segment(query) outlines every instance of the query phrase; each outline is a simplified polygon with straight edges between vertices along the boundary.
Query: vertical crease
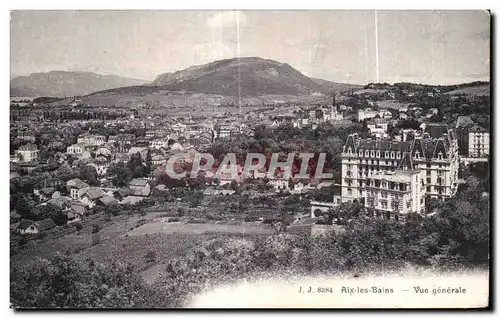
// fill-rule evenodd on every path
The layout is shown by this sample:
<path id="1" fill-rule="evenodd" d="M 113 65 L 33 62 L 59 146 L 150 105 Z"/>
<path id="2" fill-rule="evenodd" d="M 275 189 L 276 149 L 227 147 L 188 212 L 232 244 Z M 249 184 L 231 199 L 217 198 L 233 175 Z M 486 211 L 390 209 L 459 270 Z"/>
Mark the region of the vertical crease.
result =
<path id="1" fill-rule="evenodd" d="M 237 10 L 236 13 L 236 17 L 237 37 L 237 62 L 238 80 L 238 99 L 239 115 L 241 121 L 241 82 L 240 61 L 241 56 L 240 47 L 240 21 L 239 10 Z"/>
<path id="2" fill-rule="evenodd" d="M 380 80 L 379 75 L 379 53 L 378 34 L 378 13 L 376 9 L 375 12 L 374 18 L 375 30 L 375 39 L 376 67 L 376 81 L 378 84 Z"/>

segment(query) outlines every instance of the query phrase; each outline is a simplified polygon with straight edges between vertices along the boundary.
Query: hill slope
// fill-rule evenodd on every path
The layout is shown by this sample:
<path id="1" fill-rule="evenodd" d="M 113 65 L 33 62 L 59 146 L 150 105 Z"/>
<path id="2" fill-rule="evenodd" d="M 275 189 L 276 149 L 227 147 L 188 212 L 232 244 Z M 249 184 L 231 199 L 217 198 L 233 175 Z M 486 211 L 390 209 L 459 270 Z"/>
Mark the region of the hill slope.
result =
<path id="1" fill-rule="evenodd" d="M 352 89 L 354 90 L 358 90 L 363 88 L 363 85 L 352 84 L 346 83 L 340 83 L 328 81 L 323 79 L 315 78 L 311 78 L 313 81 L 322 86 L 325 90 L 333 92 L 348 91 Z"/>
<path id="2" fill-rule="evenodd" d="M 126 78 L 112 75 L 102 75 L 90 72 L 76 72 L 54 71 L 43 73 L 34 73 L 28 76 L 22 76 L 11 79 L 10 84 L 10 96 L 24 96 L 28 97 L 45 96 L 64 97 L 86 95 L 98 91 L 127 86 L 141 85 L 147 83 L 143 80 Z"/>
<path id="3" fill-rule="evenodd" d="M 461 87 L 451 91 L 447 92 L 446 94 L 451 95 L 467 95 L 486 96 L 490 96 L 490 92 L 491 88 L 489 83 L 485 84 L 479 85 L 473 85 L 465 87 Z"/>
<path id="4" fill-rule="evenodd" d="M 222 60 L 203 65 L 195 66 L 173 73 L 160 74 L 150 85 L 173 91 L 187 91 L 199 93 L 224 95 L 229 96 L 258 96 L 274 94 L 300 96 L 315 93 L 328 93 L 335 88 L 335 82 L 330 86 L 318 82 L 306 76 L 287 64 L 255 57 L 246 57 Z"/>
<path id="5" fill-rule="evenodd" d="M 344 90 L 359 89 L 358 85 L 335 83 L 323 80 L 311 79 L 287 64 L 255 57 L 222 60 L 203 65 L 195 66 L 176 72 L 159 74 L 153 82 L 138 86 L 132 86 L 109 89 L 96 92 L 81 97 L 83 102 L 92 106 L 109 105 L 136 108 L 146 104 L 156 108 L 197 108 L 201 109 L 216 108 L 220 106 L 251 105 L 258 107 L 267 104 L 291 102 L 319 102 L 332 93 Z M 68 100 L 62 100 L 55 104 L 66 104 Z"/>

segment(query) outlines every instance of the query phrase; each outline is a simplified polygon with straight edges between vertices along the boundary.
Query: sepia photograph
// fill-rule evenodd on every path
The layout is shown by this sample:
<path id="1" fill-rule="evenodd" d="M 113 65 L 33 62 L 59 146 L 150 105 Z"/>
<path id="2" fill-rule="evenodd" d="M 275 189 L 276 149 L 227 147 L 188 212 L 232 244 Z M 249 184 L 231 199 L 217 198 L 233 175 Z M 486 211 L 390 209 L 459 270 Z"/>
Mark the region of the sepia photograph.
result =
<path id="1" fill-rule="evenodd" d="M 9 140 L 10 308 L 14 311 L 38 309 L 262 309 L 491 309 L 491 200 L 492 178 L 490 172 L 492 11 L 480 10 L 10 10 Z"/>

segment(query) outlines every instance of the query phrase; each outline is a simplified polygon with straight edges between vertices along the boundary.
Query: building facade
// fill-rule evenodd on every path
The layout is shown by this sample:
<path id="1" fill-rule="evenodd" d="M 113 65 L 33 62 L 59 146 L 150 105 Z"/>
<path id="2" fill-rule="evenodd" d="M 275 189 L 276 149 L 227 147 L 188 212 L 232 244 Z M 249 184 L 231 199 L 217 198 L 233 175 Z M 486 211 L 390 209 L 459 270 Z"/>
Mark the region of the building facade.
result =
<path id="1" fill-rule="evenodd" d="M 19 149 L 15 151 L 15 154 L 18 158 L 20 162 L 30 162 L 35 160 L 38 159 L 38 155 L 39 151 L 36 145 L 34 144 L 29 144 L 19 147 Z"/>
<path id="2" fill-rule="evenodd" d="M 426 197 L 442 199 L 453 196 L 456 192 L 458 181 L 458 169 L 459 165 L 458 144 L 453 130 L 448 130 L 438 138 L 436 138 L 427 133 L 410 141 L 381 140 L 361 139 L 357 134 L 353 134 L 348 137 L 341 156 L 342 160 L 342 188 L 341 192 L 342 202 L 349 202 L 367 197 L 367 180 L 380 173 L 400 170 L 403 158 L 411 158 L 410 170 L 420 171 L 419 181 Z M 420 206 L 424 206 L 425 199 L 422 198 Z"/>
<path id="3" fill-rule="evenodd" d="M 89 146 L 99 146 L 103 145 L 106 141 L 106 137 L 101 135 L 82 134 L 78 136 L 77 143 L 80 144 L 85 144 Z"/>
<path id="4" fill-rule="evenodd" d="M 489 155 L 489 150 L 490 139 L 489 132 L 487 132 L 479 126 L 477 126 L 470 130 L 469 129 L 468 138 L 468 153 L 469 157 L 477 158 L 484 157 Z"/>
<path id="5" fill-rule="evenodd" d="M 404 165 L 393 171 L 379 171 L 367 178 L 366 185 L 366 197 L 364 207 L 373 211 L 375 217 L 382 217 L 388 219 L 393 219 L 397 221 L 405 219 L 408 213 L 425 213 L 425 190 L 421 182 L 421 174 L 419 169 L 414 168 L 412 162 L 408 165 Z M 406 161 L 412 161 L 407 153 Z"/>

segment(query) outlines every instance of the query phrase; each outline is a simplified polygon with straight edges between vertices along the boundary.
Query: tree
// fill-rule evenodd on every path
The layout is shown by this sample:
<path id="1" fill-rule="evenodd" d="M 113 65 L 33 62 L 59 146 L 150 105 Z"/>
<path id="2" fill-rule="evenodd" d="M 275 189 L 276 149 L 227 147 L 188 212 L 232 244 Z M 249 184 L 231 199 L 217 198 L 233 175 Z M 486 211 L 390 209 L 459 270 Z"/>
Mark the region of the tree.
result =
<path id="1" fill-rule="evenodd" d="M 241 188 L 239 186 L 237 181 L 236 180 L 232 180 L 230 184 L 230 189 L 235 191 L 236 194 L 241 194 Z"/>
<path id="2" fill-rule="evenodd" d="M 95 233 L 92 237 L 92 245 L 96 245 L 100 243 L 100 235 L 97 233 Z"/>
<path id="3" fill-rule="evenodd" d="M 80 232 L 83 228 L 82 224 L 79 222 L 75 223 L 74 224 L 74 225 L 78 233 L 79 235 L 80 233 Z"/>
<path id="4" fill-rule="evenodd" d="M 69 256 L 57 253 L 54 257 L 33 262 L 29 265 L 12 267 L 10 278 L 10 298 L 12 305 L 16 308 L 145 308 L 153 306 L 150 300 L 154 292 L 133 271 L 133 267 L 120 263 L 101 264 L 90 260 L 84 261 L 77 261 Z"/>
<path id="5" fill-rule="evenodd" d="M 11 209 L 15 210 L 18 213 L 24 218 L 29 219 L 33 219 L 33 211 L 35 208 L 36 203 L 30 196 L 20 192 L 14 192 L 11 188 L 11 192 L 10 203 Z M 12 183 L 11 186 L 12 189 Z"/>
<path id="6" fill-rule="evenodd" d="M 98 174 L 96 170 L 93 166 L 87 165 L 85 165 L 80 168 L 80 178 L 92 186 L 96 186 L 99 185 Z"/>
<path id="7" fill-rule="evenodd" d="M 57 225 L 63 225 L 67 223 L 67 215 L 63 212 L 61 208 L 53 204 L 44 204 L 36 206 L 33 210 L 31 218 L 34 220 L 42 220 L 48 218 L 52 219 Z"/>
<path id="8" fill-rule="evenodd" d="M 156 258 L 156 253 L 154 252 L 155 251 L 149 250 L 146 255 L 145 258 L 146 256 L 146 261 L 150 263 L 151 263 L 155 262 Z"/>
<path id="9" fill-rule="evenodd" d="M 152 171 L 152 158 L 150 149 L 148 147 L 148 149 L 145 161 L 146 165 L 146 172 L 148 176 Z"/>
<path id="10" fill-rule="evenodd" d="M 123 187 L 128 186 L 128 185 L 131 179 L 132 181 L 133 173 L 128 169 L 128 165 L 126 166 L 122 163 L 121 162 L 116 164 L 111 164 L 107 172 L 108 176 L 112 176 L 112 182 L 114 186 L 119 187 Z"/>
<path id="11" fill-rule="evenodd" d="M 98 233 L 100 230 L 100 226 L 97 224 L 93 224 L 92 227 L 92 233 Z"/>
<path id="12" fill-rule="evenodd" d="M 127 162 L 127 166 L 128 170 L 134 172 L 136 168 L 137 167 L 142 166 L 142 158 L 140 153 L 138 152 L 133 154 L 132 154 L 128 163 Z"/>

